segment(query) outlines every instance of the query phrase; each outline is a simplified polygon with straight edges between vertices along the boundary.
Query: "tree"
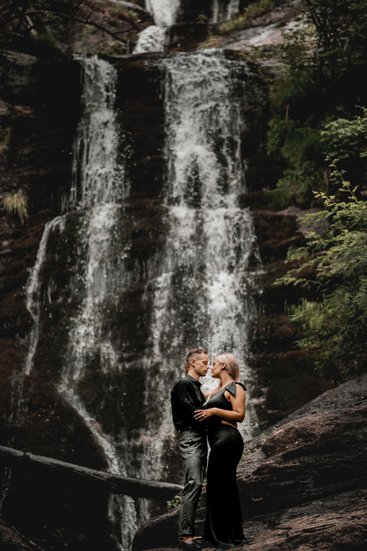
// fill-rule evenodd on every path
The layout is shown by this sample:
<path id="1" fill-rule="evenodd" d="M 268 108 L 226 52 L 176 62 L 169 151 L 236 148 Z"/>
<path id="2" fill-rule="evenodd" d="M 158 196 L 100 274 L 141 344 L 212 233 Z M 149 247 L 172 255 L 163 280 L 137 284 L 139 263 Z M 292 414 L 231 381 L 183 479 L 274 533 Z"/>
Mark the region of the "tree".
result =
<path id="1" fill-rule="evenodd" d="M 306 9 L 306 13 L 315 26 L 317 33 L 317 60 L 320 71 L 334 78 L 354 65 L 366 65 L 365 54 L 367 47 L 367 27 L 366 4 L 364 0 L 329 0 L 301 0 Z"/>
<path id="2" fill-rule="evenodd" d="M 16 41 L 29 40 L 33 38 L 50 34 L 50 28 L 59 27 L 66 23 L 74 22 L 93 27 L 109 35 L 119 42 L 126 42 L 124 37 L 130 30 L 139 28 L 131 10 L 134 5 L 130 2 L 125 2 L 125 13 L 119 13 L 119 19 L 124 20 L 126 24 L 124 28 L 117 32 L 111 29 L 108 24 L 102 24 L 96 16 L 95 7 L 92 0 L 8 0 L 0 9 L 0 34 L 2 43 L 6 44 Z M 138 10 L 143 10 L 137 5 Z"/>
<path id="3" fill-rule="evenodd" d="M 308 221 L 311 226 L 316 222 L 323 222 L 324 231 L 320 232 L 311 231 L 308 235 L 306 245 L 291 252 L 288 257 L 290 261 L 298 263 L 278 283 L 300 287 L 304 290 L 305 297 L 299 305 L 291 309 L 291 319 L 300 327 L 302 336 L 298 342 L 299 346 L 314 358 L 315 365 L 322 375 L 338 382 L 364 370 L 367 360 L 367 352 L 365 344 L 367 339 L 367 201 L 357 197 L 349 182 L 345 178 L 334 162 L 330 165 L 332 185 L 339 190 L 335 195 L 328 195 L 323 192 L 315 192 L 316 197 L 322 202 L 322 209 L 316 214 L 308 215 Z"/>

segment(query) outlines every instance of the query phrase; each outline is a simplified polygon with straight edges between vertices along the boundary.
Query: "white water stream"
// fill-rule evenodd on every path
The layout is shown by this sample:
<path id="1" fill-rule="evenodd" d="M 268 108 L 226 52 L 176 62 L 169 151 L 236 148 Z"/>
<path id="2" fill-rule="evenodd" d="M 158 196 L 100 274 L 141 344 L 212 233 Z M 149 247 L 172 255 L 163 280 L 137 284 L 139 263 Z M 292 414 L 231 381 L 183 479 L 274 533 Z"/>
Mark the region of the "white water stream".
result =
<path id="1" fill-rule="evenodd" d="M 213 0 L 213 10 L 211 23 L 216 24 L 228 20 L 236 16 L 239 12 L 240 4 L 240 0 L 229 0 L 227 4 L 221 0 Z"/>
<path id="2" fill-rule="evenodd" d="M 164 357 L 163 365 L 167 366 L 167 377 L 172 366 L 169 358 L 180 357 L 180 350 L 193 346 L 207 346 L 211 353 L 217 354 L 224 350 L 232 351 L 239 359 L 244 380 L 251 381 L 251 373 L 247 362 L 249 325 L 254 313 L 254 277 L 260 263 L 250 211 L 239 208 L 239 196 L 246 189 L 245 170 L 241 139 L 245 124 L 242 99 L 246 94 L 246 81 L 239 83 L 237 72 L 239 64 L 226 59 L 221 51 L 212 50 L 190 55 L 184 54 L 169 58 L 163 62 L 167 71 L 165 98 L 166 112 L 166 150 L 167 170 L 164 202 L 166 207 L 169 229 L 160 275 L 156 279 L 155 303 L 153 308 L 152 339 L 155 360 Z M 249 418 L 242 429 L 249 435 L 257 420 Z M 232 90 L 240 85 L 243 93 L 235 95 Z"/>
<path id="3" fill-rule="evenodd" d="M 135 48 L 134 53 L 155 52 L 163 52 L 165 49 L 168 29 L 175 24 L 177 12 L 180 5 L 180 0 L 146 0 L 146 8 L 152 16 L 155 24 L 149 26 L 140 33 L 138 41 Z"/>
<path id="4" fill-rule="evenodd" d="M 184 54 L 162 60 L 160 67 L 165 71 L 165 174 L 163 203 L 168 231 L 160 263 L 152 269 L 147 269 L 146 293 L 154 298 L 150 314 L 150 342 L 146 344 L 147 354 L 138 359 L 144 371 L 144 387 L 130 390 L 142 404 L 147 418 L 131 440 L 123 440 L 126 420 L 116 415 L 113 420 L 120 430 L 119 436 L 103 424 L 96 410 L 87 405 L 81 388 L 87 377 L 123 373 L 128 361 L 124 362 L 110 323 L 116 314 L 121 296 L 132 280 L 125 263 L 130 254 L 130 243 L 121 230 L 125 215 L 124 204 L 130 193 L 130 186 L 125 174 L 126 159 L 120 159 L 122 139 L 115 106 L 117 74 L 112 65 L 96 57 L 80 58 L 84 81 L 83 98 L 84 110 L 75 139 L 73 181 L 70 196 L 65 203 L 66 213 L 46 225 L 27 291 L 27 305 L 33 320 L 29 350 L 24 376 L 31 374 L 40 334 L 42 277 L 50 235 L 56 231 L 65 232 L 70 211 L 79 219 L 75 261 L 82 284 L 75 288 L 80 295 L 77 307 L 68 321 L 68 338 L 58 391 L 83 420 L 103 452 L 111 472 L 125 474 L 132 463 L 138 464 L 131 476 L 160 480 L 165 478 L 167 444 L 172 443 L 174 434 L 170 412 L 169 391 L 181 371 L 180 359 L 189 347 L 205 345 L 215 354 L 229 349 L 240 359 L 243 380 L 250 381 L 252 375 L 247 361 L 249 324 L 254 310 L 254 276 L 259 262 L 250 212 L 239 207 L 239 197 L 246 188 L 242 138 L 246 123 L 243 115 L 246 96 L 246 65 L 237 61 L 229 61 L 221 51 L 212 50 L 190 55 Z M 111 499 L 110 515 L 121 527 L 120 548 L 128 551 L 139 523 L 151 514 L 146 500 L 137 506 L 130 497 Z M 257 420 L 249 417 L 242 431 L 248 436 Z M 102 387 L 105 394 L 115 389 Z"/>

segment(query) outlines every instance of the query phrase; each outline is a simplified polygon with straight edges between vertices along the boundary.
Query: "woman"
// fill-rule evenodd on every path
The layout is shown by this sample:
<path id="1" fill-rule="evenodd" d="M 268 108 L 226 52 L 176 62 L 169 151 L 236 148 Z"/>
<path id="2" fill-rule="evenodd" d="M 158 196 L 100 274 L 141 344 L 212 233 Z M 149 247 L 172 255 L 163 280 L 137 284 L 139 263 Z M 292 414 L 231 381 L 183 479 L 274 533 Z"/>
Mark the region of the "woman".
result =
<path id="1" fill-rule="evenodd" d="M 207 510 L 203 538 L 218 547 L 225 549 L 247 542 L 244 537 L 242 527 L 241 509 L 236 481 L 236 471 L 237 465 L 242 455 L 244 444 L 236 425 L 244 419 L 246 387 L 238 381 L 239 377 L 239 368 L 237 359 L 230 353 L 224 353 L 215 358 L 211 371 L 212 377 L 219 379 L 220 384 L 210 396 L 204 405 L 204 409 L 197 410 L 195 414 L 196 419 L 200 421 L 206 420 L 208 424 L 208 439 L 211 450 L 209 457 L 207 476 L 207 488 L 206 492 Z"/>

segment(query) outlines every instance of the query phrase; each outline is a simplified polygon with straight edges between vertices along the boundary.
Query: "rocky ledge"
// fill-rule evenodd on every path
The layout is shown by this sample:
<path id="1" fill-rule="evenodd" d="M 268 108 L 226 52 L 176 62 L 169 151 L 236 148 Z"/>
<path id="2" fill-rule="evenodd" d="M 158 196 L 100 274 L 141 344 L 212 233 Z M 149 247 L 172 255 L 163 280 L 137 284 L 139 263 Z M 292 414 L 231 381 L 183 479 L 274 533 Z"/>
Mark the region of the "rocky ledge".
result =
<path id="1" fill-rule="evenodd" d="M 363 375 L 324 393 L 247 444 L 244 455 L 238 470 L 238 479 L 244 518 L 244 530 L 251 544 L 237 548 L 250 551 L 296 550 L 301 551 L 352 551 L 365 549 L 367 538 L 367 452 L 365 444 L 367 433 L 367 375 Z M 177 509 L 165 515 L 153 519 L 139 530 L 134 541 L 134 551 L 149 549 L 159 550 L 176 548 Z M 204 510 L 204 499 L 198 511 L 198 533 L 202 529 Z"/>

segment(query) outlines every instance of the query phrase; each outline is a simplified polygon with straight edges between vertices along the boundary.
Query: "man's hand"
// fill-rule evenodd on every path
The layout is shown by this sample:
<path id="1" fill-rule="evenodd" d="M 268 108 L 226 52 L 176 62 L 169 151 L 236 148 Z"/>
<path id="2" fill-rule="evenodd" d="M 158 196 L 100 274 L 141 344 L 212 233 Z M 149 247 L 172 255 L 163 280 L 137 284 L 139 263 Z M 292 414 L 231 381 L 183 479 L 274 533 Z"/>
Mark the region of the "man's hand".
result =
<path id="1" fill-rule="evenodd" d="M 211 408 L 207 409 L 202 409 L 196 410 L 194 414 L 194 418 L 198 421 L 202 421 L 214 415 L 217 409 L 218 408 Z"/>

